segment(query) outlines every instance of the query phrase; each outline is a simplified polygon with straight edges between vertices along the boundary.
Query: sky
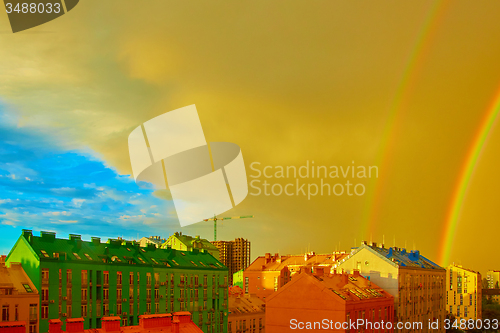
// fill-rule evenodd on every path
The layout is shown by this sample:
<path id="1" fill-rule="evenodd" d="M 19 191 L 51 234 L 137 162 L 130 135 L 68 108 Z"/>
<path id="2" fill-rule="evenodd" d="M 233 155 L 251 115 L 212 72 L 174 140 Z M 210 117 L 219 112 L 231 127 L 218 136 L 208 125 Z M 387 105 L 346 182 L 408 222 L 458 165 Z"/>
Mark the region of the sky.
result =
<path id="1" fill-rule="evenodd" d="M 500 269 L 500 260 L 486 254 L 494 250 L 499 230 L 497 194 L 500 183 L 500 127 L 493 105 L 500 86 L 499 3 L 494 0 L 483 0 L 480 5 L 469 1 L 421 1 L 261 0 L 225 2 L 149 0 L 147 4 L 130 0 L 85 0 L 66 15 L 33 29 L 12 34 L 6 14 L 0 14 L 0 242 L 0 252 L 7 253 L 24 228 L 55 231 L 62 238 L 74 232 L 89 240 L 91 236 L 134 239 L 155 234 L 167 237 L 177 230 L 212 240 L 214 227 L 208 222 L 180 228 L 170 198 L 134 184 L 126 140 L 133 129 L 155 116 L 195 103 L 207 141 L 229 141 L 240 145 L 250 182 L 255 179 L 283 186 L 298 179 L 257 176 L 251 165 L 263 167 L 316 165 L 341 167 L 376 166 L 379 177 L 363 178 L 353 177 L 324 179 L 331 184 L 351 182 L 364 185 L 364 195 L 278 195 L 252 195 L 222 216 L 255 215 L 253 219 L 227 221 L 220 225 L 218 239 L 248 238 L 252 244 L 252 258 L 267 252 L 285 254 L 347 250 L 364 240 L 417 250 L 439 264 L 458 263 L 475 270 Z M 486 139 L 477 148 L 478 157 L 470 167 L 471 175 L 465 183 L 460 178 L 479 132 Z M 448 230 L 450 211 L 458 211 L 451 234 Z M 320 178 L 299 178 L 304 184 L 320 184 Z M 463 201 L 455 202 L 455 192 L 464 188 Z M 492 114 L 487 130 L 481 133 L 486 115 Z"/>

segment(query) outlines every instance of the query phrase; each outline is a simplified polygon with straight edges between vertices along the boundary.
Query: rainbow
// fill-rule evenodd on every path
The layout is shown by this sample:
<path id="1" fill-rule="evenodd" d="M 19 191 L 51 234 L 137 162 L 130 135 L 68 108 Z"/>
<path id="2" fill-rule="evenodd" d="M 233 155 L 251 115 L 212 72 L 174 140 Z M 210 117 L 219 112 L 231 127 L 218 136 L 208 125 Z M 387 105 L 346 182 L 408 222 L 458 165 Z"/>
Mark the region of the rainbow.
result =
<path id="1" fill-rule="evenodd" d="M 440 265 L 448 265 L 452 248 L 459 221 L 460 215 L 469 186 L 479 160 L 488 140 L 490 133 L 500 112 L 500 87 L 499 87 L 490 105 L 481 122 L 479 129 L 476 134 L 472 144 L 466 156 L 465 162 L 462 166 L 456 186 L 453 192 L 451 203 L 446 216 L 446 220 L 443 231 L 442 241 L 440 245 L 439 258 Z"/>
<path id="2" fill-rule="evenodd" d="M 389 111 L 387 124 L 383 133 L 381 147 L 384 147 L 377 156 L 375 165 L 379 166 L 380 174 L 380 178 L 373 180 L 375 182 L 375 190 L 371 192 L 368 204 L 369 209 L 365 214 L 363 219 L 364 223 L 361 228 L 365 240 L 373 233 L 380 218 L 380 209 L 382 205 L 382 201 L 385 197 L 386 187 L 386 181 L 394 151 L 395 139 L 399 134 L 404 116 L 404 112 L 400 112 L 406 109 L 410 101 L 411 94 L 414 90 L 418 76 L 422 68 L 431 45 L 447 10 L 452 0 L 443 0 L 433 2 L 426 16 L 413 48 L 409 55 L 402 77 L 401 82 L 398 87 L 395 97 L 392 102 Z"/>

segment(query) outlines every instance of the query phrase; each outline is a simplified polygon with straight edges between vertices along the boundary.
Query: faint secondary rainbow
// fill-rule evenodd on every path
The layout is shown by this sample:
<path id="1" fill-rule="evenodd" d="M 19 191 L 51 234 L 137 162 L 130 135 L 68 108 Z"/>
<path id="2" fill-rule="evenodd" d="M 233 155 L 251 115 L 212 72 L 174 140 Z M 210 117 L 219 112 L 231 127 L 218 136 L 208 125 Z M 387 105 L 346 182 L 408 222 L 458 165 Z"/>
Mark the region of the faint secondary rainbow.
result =
<path id="1" fill-rule="evenodd" d="M 425 57 L 429 50 L 435 35 L 452 0 L 440 0 L 434 2 L 429 9 L 408 59 L 402 78 L 389 110 L 388 119 L 382 138 L 381 149 L 377 156 L 375 165 L 379 166 L 380 178 L 374 180 L 376 186 L 370 197 L 368 205 L 370 208 L 367 210 L 363 219 L 364 223 L 361 229 L 364 239 L 368 239 L 375 230 L 380 214 L 381 204 L 386 194 L 386 179 L 393 155 L 394 145 L 399 134 L 404 114 L 403 112 L 410 101 L 410 97 L 414 90 L 418 75 L 424 63 Z"/>
<path id="2" fill-rule="evenodd" d="M 449 264 L 450 255 L 453 246 L 453 242 L 457 229 L 462 208 L 470 183 L 472 177 L 474 173 L 480 157 L 483 151 L 491 131 L 500 112 L 500 87 L 499 87 L 493 100 L 484 116 L 480 126 L 475 136 L 467 154 L 459 175 L 458 181 L 453 192 L 451 203 L 447 213 L 446 220 L 443 231 L 442 241 L 440 247 L 439 264 L 444 265 Z"/>

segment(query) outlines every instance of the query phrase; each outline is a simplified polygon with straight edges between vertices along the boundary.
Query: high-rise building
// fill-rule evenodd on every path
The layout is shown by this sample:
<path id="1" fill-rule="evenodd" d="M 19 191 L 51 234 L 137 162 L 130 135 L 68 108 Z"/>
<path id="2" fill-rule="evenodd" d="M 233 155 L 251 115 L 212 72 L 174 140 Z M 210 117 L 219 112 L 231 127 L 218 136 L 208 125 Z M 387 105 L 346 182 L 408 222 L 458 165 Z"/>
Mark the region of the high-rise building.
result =
<path id="1" fill-rule="evenodd" d="M 482 305 L 482 281 L 481 274 L 472 270 L 464 268 L 459 265 L 450 265 L 447 270 L 446 281 L 447 301 L 447 305 L 446 309 L 448 313 L 453 314 L 457 319 L 474 320 L 481 319 Z"/>
<path id="2" fill-rule="evenodd" d="M 340 261 L 332 269 L 351 273 L 356 270 L 376 284 L 394 296 L 395 307 L 395 321 L 414 323 L 419 322 L 426 323 L 430 320 L 442 323 L 445 318 L 446 292 L 446 270 L 423 256 L 417 251 L 408 251 L 397 247 L 385 248 L 383 244 L 379 246 L 375 243 L 368 244 L 364 241 L 361 246 L 353 250 L 350 255 Z M 433 329 L 425 324 L 420 332 L 444 332 L 444 328 L 441 324 L 438 329 Z M 397 332 L 409 332 L 409 329 L 403 328 Z"/>
<path id="3" fill-rule="evenodd" d="M 193 249 L 204 250 L 211 254 L 215 258 L 219 261 L 219 251 L 217 247 L 213 245 L 209 240 L 203 239 L 198 236 L 193 237 L 191 236 L 182 234 L 182 232 L 176 232 L 172 235 L 162 244 L 162 248 L 166 248 L 169 247 L 173 249 L 185 251 L 190 251 Z"/>
<path id="4" fill-rule="evenodd" d="M 250 264 L 250 242 L 246 239 L 241 238 L 237 238 L 232 241 L 212 241 L 211 243 L 217 247 L 219 251 L 219 259 L 228 269 L 229 273 L 230 285 L 232 282 L 233 274 L 238 271 L 246 269 Z"/>
<path id="5" fill-rule="evenodd" d="M 316 332 L 324 331 L 347 332 L 392 332 L 394 298 L 381 288 L 362 276 L 355 270 L 354 274 L 336 273 L 329 273 L 322 268 L 312 272 L 304 268 L 291 281 L 270 296 L 266 301 L 266 332 L 275 333 L 289 332 L 294 330 Z"/>
<path id="6" fill-rule="evenodd" d="M 117 316 L 121 318 L 122 326 L 137 325 L 139 321 L 139 315 L 169 313 L 180 311 L 190 311 L 195 322 L 206 332 L 221 333 L 227 331 L 227 268 L 204 250 L 180 251 L 172 249 L 160 249 L 152 245 L 140 247 L 138 243 L 112 239 L 103 244 L 98 237 L 93 237 L 91 241 L 82 241 L 81 236 L 72 234 L 68 239 L 57 239 L 55 233 L 42 231 L 40 236 L 34 236 L 30 230 L 23 230 L 22 234 L 8 255 L 6 262 L 21 262 L 27 274 L 42 295 L 39 326 L 41 332 L 47 332 L 50 319 L 83 318 L 85 329 L 102 327 L 102 316 Z"/>
<path id="7" fill-rule="evenodd" d="M 0 319 L 3 324 L 9 323 L 8 329 L 13 329 L 18 332 L 29 333 L 35 333 L 39 332 L 38 327 L 38 312 L 40 299 L 38 291 L 33 283 L 23 269 L 20 263 L 11 262 L 7 266 L 3 261 L 6 256 L 2 256 L 0 263 L 0 299 L 1 315 Z M 42 295 L 43 298 L 48 295 Z"/>

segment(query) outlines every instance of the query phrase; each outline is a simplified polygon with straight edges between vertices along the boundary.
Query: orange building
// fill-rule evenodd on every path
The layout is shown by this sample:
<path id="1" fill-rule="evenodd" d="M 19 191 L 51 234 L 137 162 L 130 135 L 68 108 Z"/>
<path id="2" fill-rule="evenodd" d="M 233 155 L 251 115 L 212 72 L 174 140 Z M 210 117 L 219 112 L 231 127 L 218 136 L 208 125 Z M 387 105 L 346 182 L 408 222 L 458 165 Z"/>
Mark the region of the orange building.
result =
<path id="1" fill-rule="evenodd" d="M 105 317 L 102 318 L 102 328 L 98 329 L 90 329 L 84 330 L 84 318 L 78 318 L 66 319 L 66 331 L 62 331 L 62 322 L 58 319 L 53 319 L 49 320 L 49 333 L 104 333 L 111 332 L 134 333 L 204 333 L 192 320 L 190 312 L 176 312 L 172 314 L 139 315 L 139 325 L 135 326 L 121 326 L 121 318 L 117 316 Z"/>
<path id="2" fill-rule="evenodd" d="M 20 331 L 22 325 L 24 333 L 38 333 L 38 318 L 39 296 L 38 291 L 23 269 L 20 263 L 11 263 L 9 267 L 5 265 L 5 256 L 0 257 L 0 293 L 1 319 L 2 323 L 1 330 L 7 332 Z"/>
<path id="3" fill-rule="evenodd" d="M 358 272 L 351 274 L 324 273 L 319 268 L 314 275 L 305 269 L 291 281 L 267 299 L 266 304 L 266 327 L 267 333 L 289 332 L 294 329 L 311 331 L 330 330 L 340 332 L 393 332 L 393 327 L 394 298 L 382 289 L 363 277 Z"/>
<path id="4" fill-rule="evenodd" d="M 228 333 L 244 332 L 261 333 L 265 332 L 265 305 L 263 301 L 255 295 L 244 294 L 240 287 L 235 286 L 230 292 L 228 300 L 229 307 L 228 324 Z"/>
<path id="5" fill-rule="evenodd" d="M 325 269 L 329 269 L 339 260 L 347 256 L 346 252 L 338 252 L 331 254 L 319 254 L 317 255 L 313 252 L 302 255 L 291 255 L 281 256 L 278 254 L 272 255 L 268 253 L 255 259 L 252 263 L 243 273 L 243 284 L 245 293 L 254 294 L 264 300 L 280 288 L 290 281 L 293 275 L 298 273 L 304 267 L 312 272 L 313 267 L 321 267 Z"/>

